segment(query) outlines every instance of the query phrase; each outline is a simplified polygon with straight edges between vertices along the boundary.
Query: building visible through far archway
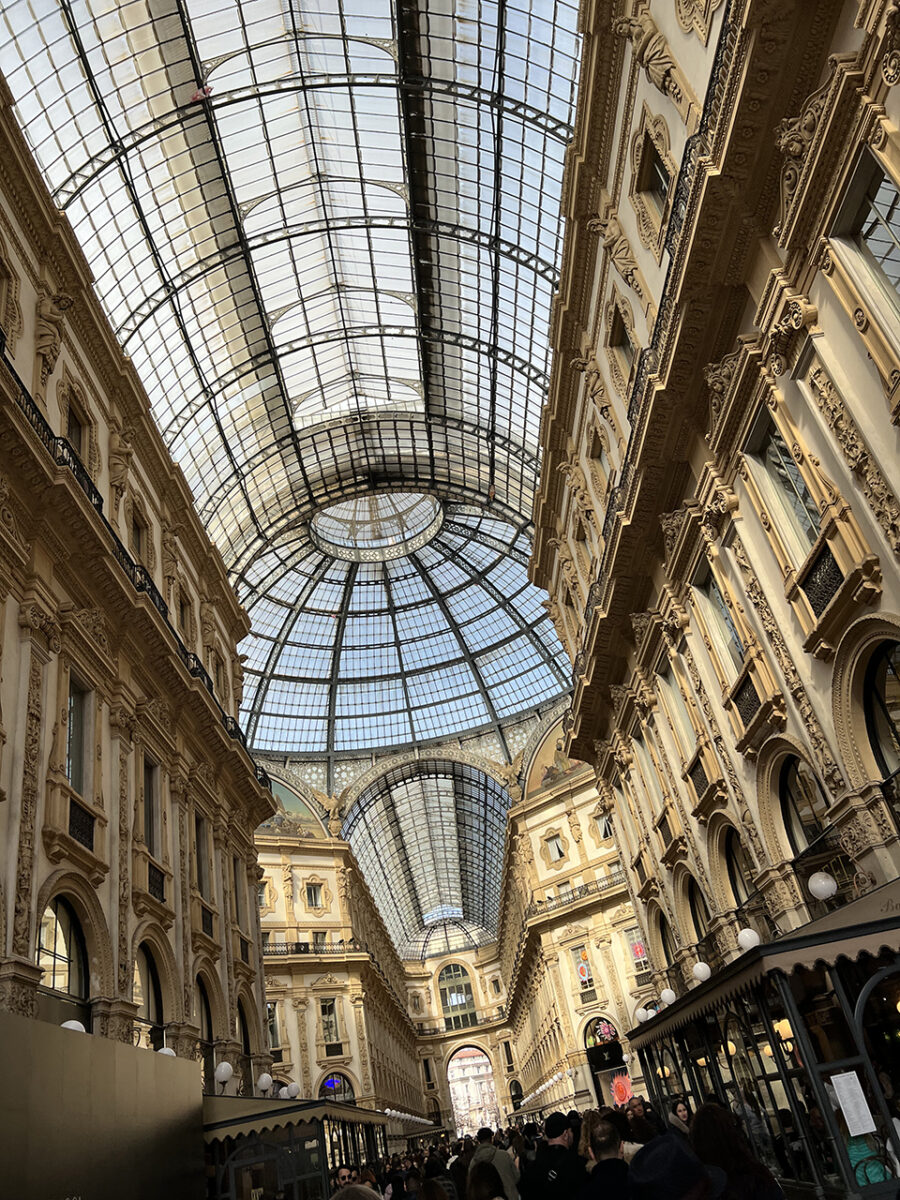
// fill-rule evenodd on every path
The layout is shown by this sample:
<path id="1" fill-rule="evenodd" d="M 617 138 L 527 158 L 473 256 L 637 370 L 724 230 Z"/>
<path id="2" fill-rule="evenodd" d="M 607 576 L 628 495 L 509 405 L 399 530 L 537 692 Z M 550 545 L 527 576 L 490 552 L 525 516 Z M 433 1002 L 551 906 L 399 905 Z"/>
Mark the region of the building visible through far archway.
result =
<path id="1" fill-rule="evenodd" d="M 447 1073 L 455 1126 L 459 1135 L 473 1134 L 480 1128 L 486 1126 L 497 1127 L 501 1121 L 494 1080 L 493 1070 L 486 1054 L 475 1047 L 468 1046 L 462 1048 L 455 1053 L 448 1064 Z"/>

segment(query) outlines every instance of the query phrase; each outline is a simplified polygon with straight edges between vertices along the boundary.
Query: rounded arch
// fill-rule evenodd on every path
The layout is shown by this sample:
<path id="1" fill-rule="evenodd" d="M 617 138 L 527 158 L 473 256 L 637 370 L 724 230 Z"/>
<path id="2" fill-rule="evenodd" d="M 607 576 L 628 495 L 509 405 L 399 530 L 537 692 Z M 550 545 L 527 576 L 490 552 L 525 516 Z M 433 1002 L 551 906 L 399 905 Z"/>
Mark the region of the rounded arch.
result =
<path id="1" fill-rule="evenodd" d="M 777 864 L 794 859 L 795 853 L 784 821 L 781 783 L 784 764 L 792 756 L 800 760 L 818 780 L 818 775 L 810 761 L 807 748 L 795 739 L 785 736 L 777 736 L 767 740 L 760 751 L 757 764 L 757 789 L 758 807 L 765 848 L 771 862 Z"/>
<path id="2" fill-rule="evenodd" d="M 494 1060 L 490 1047 L 481 1043 L 476 1039 L 468 1039 L 459 1045 L 454 1046 L 451 1052 L 447 1054 L 443 1065 L 445 1070 L 449 1069 L 453 1059 L 459 1055 L 463 1050 L 474 1050 L 484 1055 L 487 1059 L 493 1070 Z"/>
<path id="3" fill-rule="evenodd" d="M 354 1098 L 358 1099 L 360 1092 L 360 1085 L 358 1077 L 343 1063 L 339 1068 L 325 1069 L 319 1073 L 314 1086 L 314 1095 L 319 1098 L 326 1080 L 333 1076 L 339 1076 L 345 1078 L 353 1090 Z"/>
<path id="4" fill-rule="evenodd" d="M 70 904 L 79 922 L 87 951 L 89 978 L 89 997 L 116 995 L 115 975 L 111 941 L 105 915 L 95 889 L 85 878 L 72 871 L 60 870 L 49 876 L 40 889 L 37 901 L 38 925 L 45 910 L 55 898 L 64 898 Z"/>
<path id="5" fill-rule="evenodd" d="M 238 989 L 236 997 L 234 1018 L 235 1032 L 239 1041 L 243 1039 L 240 1024 L 240 1014 L 242 1011 L 246 1023 L 249 1040 L 249 1051 L 250 1055 L 260 1053 L 265 1045 L 256 1002 L 248 986 L 244 985 Z"/>
<path id="6" fill-rule="evenodd" d="M 832 696 L 833 716 L 839 754 L 851 787 L 855 788 L 882 779 L 882 772 L 871 745 L 865 714 L 864 686 L 867 668 L 878 647 L 885 642 L 900 642 L 900 615 L 889 613 L 865 615 L 849 626 L 840 640 L 835 655 L 832 677 Z"/>
<path id="7" fill-rule="evenodd" d="M 753 879 L 755 869 L 749 847 L 742 831 L 733 821 L 723 814 L 716 814 L 715 819 L 710 821 L 707 844 L 712 884 L 715 891 L 716 906 L 720 911 L 736 907 L 744 903 L 755 889 Z"/>
<path id="8" fill-rule="evenodd" d="M 161 926 L 151 920 L 140 923 L 133 935 L 128 977 L 130 988 L 133 968 L 139 947 L 144 943 L 152 955 L 160 986 L 164 1023 L 174 1020 L 184 1020 L 188 1015 L 183 1012 L 183 990 L 179 985 L 179 974 L 173 950 Z"/>
<path id="9" fill-rule="evenodd" d="M 193 965 L 192 990 L 194 1009 L 197 1003 L 196 986 L 198 979 L 203 983 L 210 1008 L 213 1031 L 217 1039 L 230 1037 L 227 1004 L 223 990 L 213 962 L 207 955 L 199 955 Z"/>
<path id="10" fill-rule="evenodd" d="M 472 767 L 488 776 L 504 789 L 511 787 L 510 773 L 514 768 L 452 745 L 442 744 L 434 748 L 435 753 L 426 755 L 421 751 L 412 749 L 381 759 L 373 766 L 355 778 L 340 794 L 340 813 L 346 819 L 364 791 L 392 771 L 409 767 L 419 770 L 424 763 L 432 761 L 455 763 Z"/>
<path id="11" fill-rule="evenodd" d="M 648 924 L 648 931 L 652 954 L 650 960 L 656 964 L 672 963 L 678 948 L 678 941 L 669 919 L 659 904 L 649 904 L 647 908 Z M 639 1002 L 636 1007 L 640 1007 Z"/>

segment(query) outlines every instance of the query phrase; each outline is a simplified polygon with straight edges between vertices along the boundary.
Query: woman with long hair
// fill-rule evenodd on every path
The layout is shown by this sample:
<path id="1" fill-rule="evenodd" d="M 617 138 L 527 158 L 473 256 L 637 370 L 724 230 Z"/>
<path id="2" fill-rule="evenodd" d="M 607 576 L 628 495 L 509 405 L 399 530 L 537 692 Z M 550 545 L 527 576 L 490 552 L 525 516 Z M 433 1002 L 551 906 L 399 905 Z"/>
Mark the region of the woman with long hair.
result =
<path id="1" fill-rule="evenodd" d="M 503 1181 L 497 1169 L 489 1162 L 484 1159 L 473 1164 L 468 1177 L 467 1200 L 505 1200 L 505 1193 Z"/>
<path id="2" fill-rule="evenodd" d="M 770 1170 L 755 1158 L 739 1126 L 735 1115 L 718 1104 L 703 1104 L 697 1111 L 690 1126 L 690 1142 L 697 1156 L 705 1165 L 721 1168 L 728 1176 L 729 1194 L 736 1200 L 783 1200 L 784 1193 Z"/>

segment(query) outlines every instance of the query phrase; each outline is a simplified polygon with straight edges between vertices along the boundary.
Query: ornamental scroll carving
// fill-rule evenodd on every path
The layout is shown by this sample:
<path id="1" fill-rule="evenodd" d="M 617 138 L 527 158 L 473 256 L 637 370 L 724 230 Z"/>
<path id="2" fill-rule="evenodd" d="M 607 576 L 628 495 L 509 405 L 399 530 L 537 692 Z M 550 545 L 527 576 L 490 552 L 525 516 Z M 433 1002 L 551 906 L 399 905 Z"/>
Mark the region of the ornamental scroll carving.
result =
<path id="1" fill-rule="evenodd" d="M 681 27 L 688 33 L 695 31 L 705 44 L 708 39 L 712 16 L 721 5 L 724 0 L 675 0 L 676 16 Z"/>
<path id="2" fill-rule="evenodd" d="M 558 470 L 564 475 L 568 490 L 572 493 L 573 502 L 579 514 L 596 529 L 598 524 L 583 470 L 577 462 L 570 458 L 559 465 Z"/>
<path id="3" fill-rule="evenodd" d="M 613 23 L 613 33 L 620 37 L 627 38 L 631 41 L 635 60 L 643 68 L 648 79 L 659 91 L 671 99 L 685 123 L 689 120 L 693 106 L 688 85 L 676 62 L 666 39 L 648 12 L 642 12 L 631 17 L 617 19 Z"/>
<path id="4" fill-rule="evenodd" d="M 637 613 L 632 613 L 630 617 L 632 628 L 634 633 L 637 647 L 641 645 L 652 618 L 652 614 L 648 612 L 641 612 Z"/>
<path id="5" fill-rule="evenodd" d="M 867 445 L 835 385 L 823 367 L 819 365 L 810 372 L 808 382 L 814 398 L 837 442 L 852 473 L 856 476 L 864 495 L 894 554 L 900 556 L 900 503 L 878 467 L 871 459 Z"/>
<path id="6" fill-rule="evenodd" d="M 708 387 L 710 413 L 709 436 L 713 436 L 724 407 L 725 401 L 735 375 L 740 355 L 740 350 L 727 355 L 717 363 L 710 363 L 703 370 L 703 375 Z"/>
<path id="7" fill-rule="evenodd" d="M 639 299 L 646 313 L 653 307 L 651 298 L 631 247 L 618 219 L 616 211 L 607 196 L 600 215 L 590 218 L 587 222 L 587 230 L 601 236 L 603 248 L 609 260 L 623 280 Z"/>
<path id="8" fill-rule="evenodd" d="M 831 59 L 831 73 L 825 83 L 808 98 L 798 116 L 783 119 L 776 129 L 776 145 L 784 159 L 781 176 L 782 224 L 786 218 L 798 189 L 804 166 L 820 124 L 838 60 Z"/>
<path id="9" fill-rule="evenodd" d="M 661 514 L 660 521 L 663 533 L 665 552 L 665 556 L 667 560 L 671 558 L 679 535 L 687 517 L 687 511 L 684 507 L 671 512 Z"/>
<path id="10" fill-rule="evenodd" d="M 842 773 L 831 753 L 824 731 L 794 664 L 793 657 L 782 635 L 777 622 L 739 536 L 735 536 L 730 545 L 743 578 L 746 594 L 756 610 L 767 636 L 790 694 L 796 705 L 825 784 L 835 798 L 844 791 L 846 786 Z"/>

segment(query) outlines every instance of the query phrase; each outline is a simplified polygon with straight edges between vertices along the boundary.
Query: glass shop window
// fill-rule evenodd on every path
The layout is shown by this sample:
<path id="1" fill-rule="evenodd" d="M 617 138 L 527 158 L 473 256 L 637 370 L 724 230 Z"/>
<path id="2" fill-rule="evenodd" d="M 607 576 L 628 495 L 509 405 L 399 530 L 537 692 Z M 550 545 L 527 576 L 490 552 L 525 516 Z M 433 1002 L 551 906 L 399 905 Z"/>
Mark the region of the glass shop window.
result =
<path id="1" fill-rule="evenodd" d="M 797 756 L 792 755 L 787 757 L 782 765 L 779 778 L 779 793 L 783 818 L 789 841 L 795 854 L 799 854 L 823 834 L 827 818 L 827 802 L 823 791 L 809 765 Z"/>
<path id="2" fill-rule="evenodd" d="M 88 968 L 86 947 L 81 927 L 75 912 L 67 900 L 59 897 L 53 900 L 44 912 L 40 925 L 37 962 L 42 971 L 41 986 L 80 1000 L 88 999 Z"/>
<path id="3" fill-rule="evenodd" d="M 881 644 L 874 653 L 867 667 L 863 691 L 868 737 L 876 760 L 884 778 L 892 777 L 900 768 L 900 641 L 890 641 Z"/>

